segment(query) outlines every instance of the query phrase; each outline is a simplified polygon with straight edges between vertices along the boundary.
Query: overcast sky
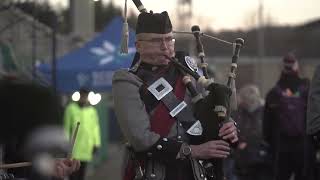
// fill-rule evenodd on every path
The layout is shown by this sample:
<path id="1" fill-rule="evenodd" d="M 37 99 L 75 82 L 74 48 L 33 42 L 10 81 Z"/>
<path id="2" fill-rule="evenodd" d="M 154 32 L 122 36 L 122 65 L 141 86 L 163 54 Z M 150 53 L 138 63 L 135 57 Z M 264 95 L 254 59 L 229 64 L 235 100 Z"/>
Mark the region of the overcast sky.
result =
<path id="1" fill-rule="evenodd" d="M 192 25 L 196 24 L 205 28 L 209 27 L 214 30 L 229 29 L 240 29 L 256 26 L 257 22 L 257 14 L 259 5 L 259 1 L 263 1 L 264 15 L 266 21 L 284 25 L 294 25 L 304 23 L 304 22 L 316 19 L 320 19 L 320 0 L 198 0 L 194 0 L 192 8 L 193 16 L 190 24 Z M 141 0 L 144 5 L 148 10 L 152 10 L 155 12 L 160 12 L 166 10 L 172 18 L 173 24 L 177 26 L 178 22 L 176 16 L 178 0 Z M 68 6 L 68 0 L 48 0 L 55 4 L 59 4 L 63 6 Z M 124 4 L 125 0 L 112 0 L 116 5 L 122 8 Z M 131 0 L 128 0 L 128 6 L 138 13 L 138 11 Z M 110 0 L 103 0 L 105 3 L 110 2 Z"/>

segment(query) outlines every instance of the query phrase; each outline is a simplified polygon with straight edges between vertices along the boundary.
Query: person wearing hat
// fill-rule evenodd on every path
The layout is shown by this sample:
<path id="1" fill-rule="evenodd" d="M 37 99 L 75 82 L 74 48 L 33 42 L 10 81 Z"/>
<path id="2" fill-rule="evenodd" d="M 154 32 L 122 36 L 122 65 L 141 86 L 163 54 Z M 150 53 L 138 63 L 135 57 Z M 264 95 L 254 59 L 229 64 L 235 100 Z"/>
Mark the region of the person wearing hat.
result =
<path id="1" fill-rule="evenodd" d="M 136 46 L 137 52 L 130 70 L 119 70 L 114 73 L 112 87 L 115 111 L 120 127 L 128 143 L 129 157 L 124 173 L 123 179 L 129 180 L 136 179 L 175 180 L 179 179 L 187 180 L 202 179 L 206 178 L 206 174 L 200 164 L 196 159 L 226 158 L 230 153 L 230 144 L 222 140 L 213 140 L 202 144 L 198 143 L 191 144 L 187 131 L 186 124 L 196 122 L 193 113 L 190 94 L 183 83 L 179 72 L 172 64 L 170 58 L 175 56 L 175 40 L 173 35 L 171 22 L 167 12 L 158 13 L 148 12 L 142 12 L 138 17 L 136 29 Z M 228 122 L 221 127 L 220 132 L 220 136 L 224 139 L 233 142 L 237 142 L 237 129 L 233 122 Z M 183 116 L 184 112 L 188 111 L 190 108 L 190 116 Z M 180 108 L 173 104 L 180 104 L 186 108 Z M 172 112 L 178 112 L 176 115 Z M 222 179 L 221 176 L 216 179 Z"/>
<path id="2" fill-rule="evenodd" d="M 295 180 L 312 179 L 312 177 L 306 177 L 312 173 L 307 172 L 308 165 L 306 162 L 306 155 L 311 154 L 311 150 L 307 147 L 308 142 L 305 137 L 306 132 L 305 129 L 307 104 L 309 85 L 309 80 L 301 77 L 300 78 L 298 61 L 292 53 L 286 54 L 283 59 L 283 68 L 279 79 L 275 86 L 267 93 L 263 122 L 263 128 L 265 141 L 269 143 L 272 155 L 273 155 L 273 163 L 275 180 L 289 180 L 293 173 L 295 176 Z"/>

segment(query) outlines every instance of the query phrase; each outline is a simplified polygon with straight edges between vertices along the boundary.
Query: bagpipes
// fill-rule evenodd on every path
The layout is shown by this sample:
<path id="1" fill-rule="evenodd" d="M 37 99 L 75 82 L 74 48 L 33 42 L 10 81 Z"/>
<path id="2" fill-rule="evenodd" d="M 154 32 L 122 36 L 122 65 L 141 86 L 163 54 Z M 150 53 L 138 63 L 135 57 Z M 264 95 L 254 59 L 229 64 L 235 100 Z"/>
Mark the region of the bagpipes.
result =
<path id="1" fill-rule="evenodd" d="M 218 136 L 220 127 L 225 123 L 229 121 L 231 109 L 230 103 L 231 99 L 230 98 L 232 93 L 231 86 L 234 80 L 237 66 L 237 61 L 239 56 L 240 50 L 244 43 L 244 40 L 239 38 L 235 40 L 235 46 L 234 53 L 232 57 L 232 61 L 229 75 L 227 85 L 218 84 L 208 77 L 207 70 L 207 65 L 204 61 L 204 54 L 202 45 L 199 37 L 196 36 L 197 46 L 202 65 L 201 66 L 204 75 L 202 76 L 188 68 L 181 60 L 186 54 L 178 52 L 174 58 L 171 58 L 172 63 L 176 66 L 183 75 L 183 81 L 190 93 L 192 97 L 192 102 L 194 103 L 195 113 L 195 117 L 200 121 L 202 129 L 202 136 L 190 136 L 191 144 L 201 144 L 213 140 L 217 140 L 221 138 Z M 204 168 L 206 169 L 207 177 L 212 180 L 223 180 L 223 169 L 222 160 L 216 159 L 210 159 L 202 162 Z M 191 76 L 203 87 L 208 91 L 208 95 L 204 97 L 199 93 L 198 93 L 190 77 Z"/>
<path id="2" fill-rule="evenodd" d="M 190 93 L 193 98 L 192 100 L 196 107 L 196 116 L 201 122 L 203 126 L 211 123 L 206 121 L 216 114 L 217 118 L 217 122 L 220 124 L 228 121 L 230 116 L 231 106 L 230 104 L 231 100 L 230 98 L 232 93 L 231 87 L 236 75 L 235 75 L 237 67 L 237 61 L 239 57 L 240 50 L 244 43 L 244 40 L 238 37 L 233 44 L 235 48 L 234 53 L 232 57 L 232 61 L 229 76 L 226 85 L 215 83 L 213 79 L 208 77 L 207 68 L 207 63 L 204 62 L 204 54 L 203 47 L 199 35 L 195 35 L 197 44 L 197 48 L 199 56 L 201 60 L 201 65 L 203 76 L 201 76 L 196 72 L 190 69 L 181 61 L 181 57 L 186 56 L 182 53 L 177 53 L 176 57 L 171 58 L 171 62 L 177 67 L 184 76 L 183 80 Z M 189 76 L 189 75 L 193 77 L 197 82 L 199 84 L 208 91 L 208 95 L 203 98 L 199 96 Z M 200 32 L 200 28 L 197 26 L 193 26 L 192 29 L 198 29 L 199 31 L 193 33 L 195 34 Z M 213 138 L 209 134 L 209 137 L 205 140 L 209 140 Z M 177 33 L 186 33 L 184 32 L 174 32 Z M 237 99 L 231 99 L 234 101 Z"/>

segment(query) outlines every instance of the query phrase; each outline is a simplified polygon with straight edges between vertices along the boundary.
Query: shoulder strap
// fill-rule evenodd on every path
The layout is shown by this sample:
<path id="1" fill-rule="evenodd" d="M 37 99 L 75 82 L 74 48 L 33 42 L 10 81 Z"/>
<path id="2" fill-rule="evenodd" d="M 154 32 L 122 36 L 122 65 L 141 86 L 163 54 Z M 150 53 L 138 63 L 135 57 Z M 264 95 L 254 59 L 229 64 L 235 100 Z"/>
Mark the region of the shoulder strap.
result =
<path id="1" fill-rule="evenodd" d="M 168 109 L 166 105 L 162 100 L 155 108 L 154 112 L 151 118 L 151 130 L 161 135 L 162 136 L 166 136 L 168 135 L 173 124 L 175 123 L 176 119 L 170 115 L 169 109 Z M 174 89 L 174 94 L 180 101 L 183 100 L 185 93 L 185 89 L 178 80 Z"/>

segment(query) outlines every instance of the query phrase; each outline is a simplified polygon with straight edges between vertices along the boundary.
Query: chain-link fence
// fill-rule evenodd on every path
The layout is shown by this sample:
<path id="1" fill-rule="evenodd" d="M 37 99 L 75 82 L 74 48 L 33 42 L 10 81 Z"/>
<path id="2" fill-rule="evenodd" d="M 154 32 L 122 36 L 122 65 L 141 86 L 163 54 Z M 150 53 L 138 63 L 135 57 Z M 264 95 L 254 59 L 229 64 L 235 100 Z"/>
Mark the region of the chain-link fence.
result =
<path id="1" fill-rule="evenodd" d="M 39 22 L 33 18 L 31 16 L 12 6 L 0 6 L 0 41 L 3 47 L 9 49 L 10 56 L 2 55 L 2 61 L 11 61 L 17 66 L 18 70 L 28 74 L 32 74 L 34 65 L 41 62 L 50 62 L 52 59 L 54 50 L 53 49 L 53 30 L 47 26 Z M 56 56 L 58 57 L 64 54 L 72 49 L 72 44 L 68 37 L 57 34 L 56 37 Z"/>

